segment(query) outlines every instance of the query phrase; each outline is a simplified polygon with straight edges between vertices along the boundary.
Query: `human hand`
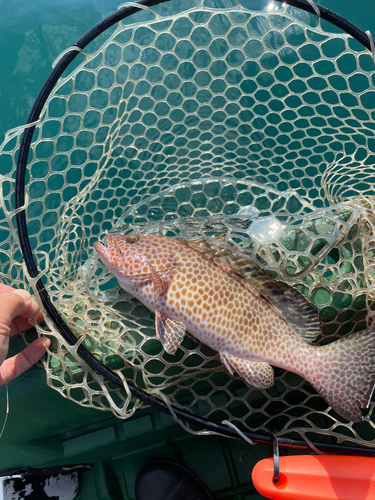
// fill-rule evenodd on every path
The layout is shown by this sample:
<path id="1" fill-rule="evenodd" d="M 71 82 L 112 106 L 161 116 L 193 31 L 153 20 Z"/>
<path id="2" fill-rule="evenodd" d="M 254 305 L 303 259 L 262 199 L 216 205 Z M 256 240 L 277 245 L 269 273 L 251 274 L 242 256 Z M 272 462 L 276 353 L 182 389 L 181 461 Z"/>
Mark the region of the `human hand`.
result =
<path id="1" fill-rule="evenodd" d="M 9 338 L 17 334 L 30 328 L 29 318 L 36 318 L 37 321 L 42 321 L 42 316 L 37 303 L 26 290 L 16 289 L 0 283 L 0 385 L 4 384 L 12 380 L 20 375 L 38 361 L 52 342 L 47 338 L 42 339 L 38 338 L 19 353 L 10 358 L 6 359 L 9 347 Z"/>

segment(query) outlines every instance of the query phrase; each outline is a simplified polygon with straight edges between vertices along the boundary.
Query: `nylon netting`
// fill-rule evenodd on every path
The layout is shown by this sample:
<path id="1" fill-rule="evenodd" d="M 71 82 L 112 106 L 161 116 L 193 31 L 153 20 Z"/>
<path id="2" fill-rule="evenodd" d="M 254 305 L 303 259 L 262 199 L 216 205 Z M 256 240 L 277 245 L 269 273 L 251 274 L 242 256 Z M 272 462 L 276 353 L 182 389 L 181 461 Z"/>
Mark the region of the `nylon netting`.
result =
<path id="1" fill-rule="evenodd" d="M 374 446 L 373 402 L 362 424 L 353 425 L 338 417 L 301 377 L 277 369 L 275 387 L 257 391 L 226 371 L 215 352 L 187 337 L 175 356 L 167 355 L 155 337 L 153 316 L 144 306 L 117 287 L 117 283 L 97 259 L 92 244 L 109 231 L 151 231 L 190 239 L 194 237 L 227 259 L 239 254 L 254 260 L 276 278 L 295 285 L 318 310 L 323 323 L 322 342 L 368 327 L 373 322 L 375 271 L 375 211 L 374 200 L 375 117 L 374 64 L 372 55 L 346 34 L 324 31 L 313 16 L 286 6 L 267 11 L 252 11 L 238 2 L 220 9 L 202 1 L 183 12 L 174 1 L 133 15 L 91 44 L 61 79 L 48 100 L 34 134 L 28 160 L 26 213 L 28 230 L 37 265 L 51 299 L 81 343 L 123 379 L 151 393 L 167 396 L 170 402 L 216 422 L 228 419 L 240 428 L 262 433 L 271 430 L 292 438 L 308 437 L 311 441 Z M 44 324 L 37 326 L 39 334 L 47 334 L 54 340 L 44 363 L 48 384 L 80 405 L 111 411 L 126 419 L 140 404 L 87 367 L 58 332 L 48 315 Z M 15 228 L 14 181 L 21 131 L 9 134 L 1 150 L 0 271 L 1 280 L 14 286 L 35 287 L 24 267 Z M 225 236 L 219 249 L 215 234 Z"/>

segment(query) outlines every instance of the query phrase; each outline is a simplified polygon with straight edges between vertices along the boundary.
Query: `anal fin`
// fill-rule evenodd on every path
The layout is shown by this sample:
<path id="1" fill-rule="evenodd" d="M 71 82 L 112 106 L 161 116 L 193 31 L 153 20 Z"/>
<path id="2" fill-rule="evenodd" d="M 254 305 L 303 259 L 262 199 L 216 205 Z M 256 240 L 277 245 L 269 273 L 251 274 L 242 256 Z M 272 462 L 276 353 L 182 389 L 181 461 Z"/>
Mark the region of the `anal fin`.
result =
<path id="1" fill-rule="evenodd" d="M 240 376 L 249 384 L 255 388 L 264 389 L 268 388 L 274 385 L 274 374 L 273 369 L 267 362 L 257 362 L 244 360 L 227 353 L 220 354 L 220 359 L 231 375 L 233 375 L 234 370 Z"/>
<path id="2" fill-rule="evenodd" d="M 167 353 L 171 354 L 175 354 L 183 339 L 185 334 L 186 328 L 185 324 L 171 319 L 164 316 L 157 310 L 155 313 L 155 324 L 156 334 L 158 338 L 162 343 L 163 347 Z"/>

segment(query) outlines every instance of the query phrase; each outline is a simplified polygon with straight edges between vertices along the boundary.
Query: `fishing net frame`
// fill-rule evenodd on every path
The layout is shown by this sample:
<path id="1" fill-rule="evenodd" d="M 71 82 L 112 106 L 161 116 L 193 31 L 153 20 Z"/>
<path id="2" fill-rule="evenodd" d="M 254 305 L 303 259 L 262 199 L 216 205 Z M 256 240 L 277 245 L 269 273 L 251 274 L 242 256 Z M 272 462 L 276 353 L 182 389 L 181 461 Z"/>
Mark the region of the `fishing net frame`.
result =
<path id="1" fill-rule="evenodd" d="M 19 242 L 27 272 L 34 284 L 39 296 L 48 315 L 63 337 L 75 350 L 78 356 L 95 371 L 120 388 L 124 389 L 124 382 L 117 374 L 99 361 L 81 344 L 77 345 L 77 338 L 63 319 L 53 304 L 41 279 L 41 274 L 36 265 L 30 242 L 27 225 L 26 214 L 24 208 L 26 203 L 25 184 L 29 153 L 34 131 L 42 113 L 44 105 L 61 76 L 84 48 L 101 34 L 119 22 L 143 9 L 164 3 L 171 0 L 140 0 L 137 4 L 133 3 L 120 7 L 118 11 L 105 18 L 86 33 L 71 47 L 66 50 L 59 58 L 39 94 L 31 111 L 23 134 L 18 156 L 15 186 L 15 210 Z M 216 423 L 175 406 L 173 406 L 133 385 L 128 383 L 131 393 L 135 398 L 164 412 L 170 414 L 171 410 L 178 419 L 215 433 L 230 437 L 238 437 L 237 431 L 225 425 Z M 371 35 L 362 31 L 348 21 L 329 10 L 312 2 L 303 0 L 288 0 L 284 3 L 315 15 L 319 14 L 320 18 L 336 26 L 354 38 L 374 55 L 374 49 Z M 342 453 L 375 455 L 375 450 L 359 447 L 320 443 L 316 445 L 320 450 Z M 281 436 L 277 440 L 281 446 L 285 446 L 305 449 L 309 448 L 304 441 L 296 439 L 288 439 Z M 246 437 L 256 442 L 271 443 L 273 439 L 271 431 L 268 435 L 245 432 Z"/>

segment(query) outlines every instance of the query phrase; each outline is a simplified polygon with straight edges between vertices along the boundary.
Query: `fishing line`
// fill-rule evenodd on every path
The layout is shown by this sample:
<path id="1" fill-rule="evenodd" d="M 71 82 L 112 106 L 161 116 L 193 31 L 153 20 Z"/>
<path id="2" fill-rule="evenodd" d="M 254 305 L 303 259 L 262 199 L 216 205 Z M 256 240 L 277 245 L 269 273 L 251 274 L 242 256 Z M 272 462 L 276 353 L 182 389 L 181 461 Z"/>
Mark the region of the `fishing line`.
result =
<path id="1" fill-rule="evenodd" d="M 9 412 L 9 395 L 8 388 L 8 384 L 6 381 L 5 385 L 6 395 L 6 411 L 4 420 L 2 428 L 0 432 L 0 440 L 2 437 L 7 423 Z"/>

